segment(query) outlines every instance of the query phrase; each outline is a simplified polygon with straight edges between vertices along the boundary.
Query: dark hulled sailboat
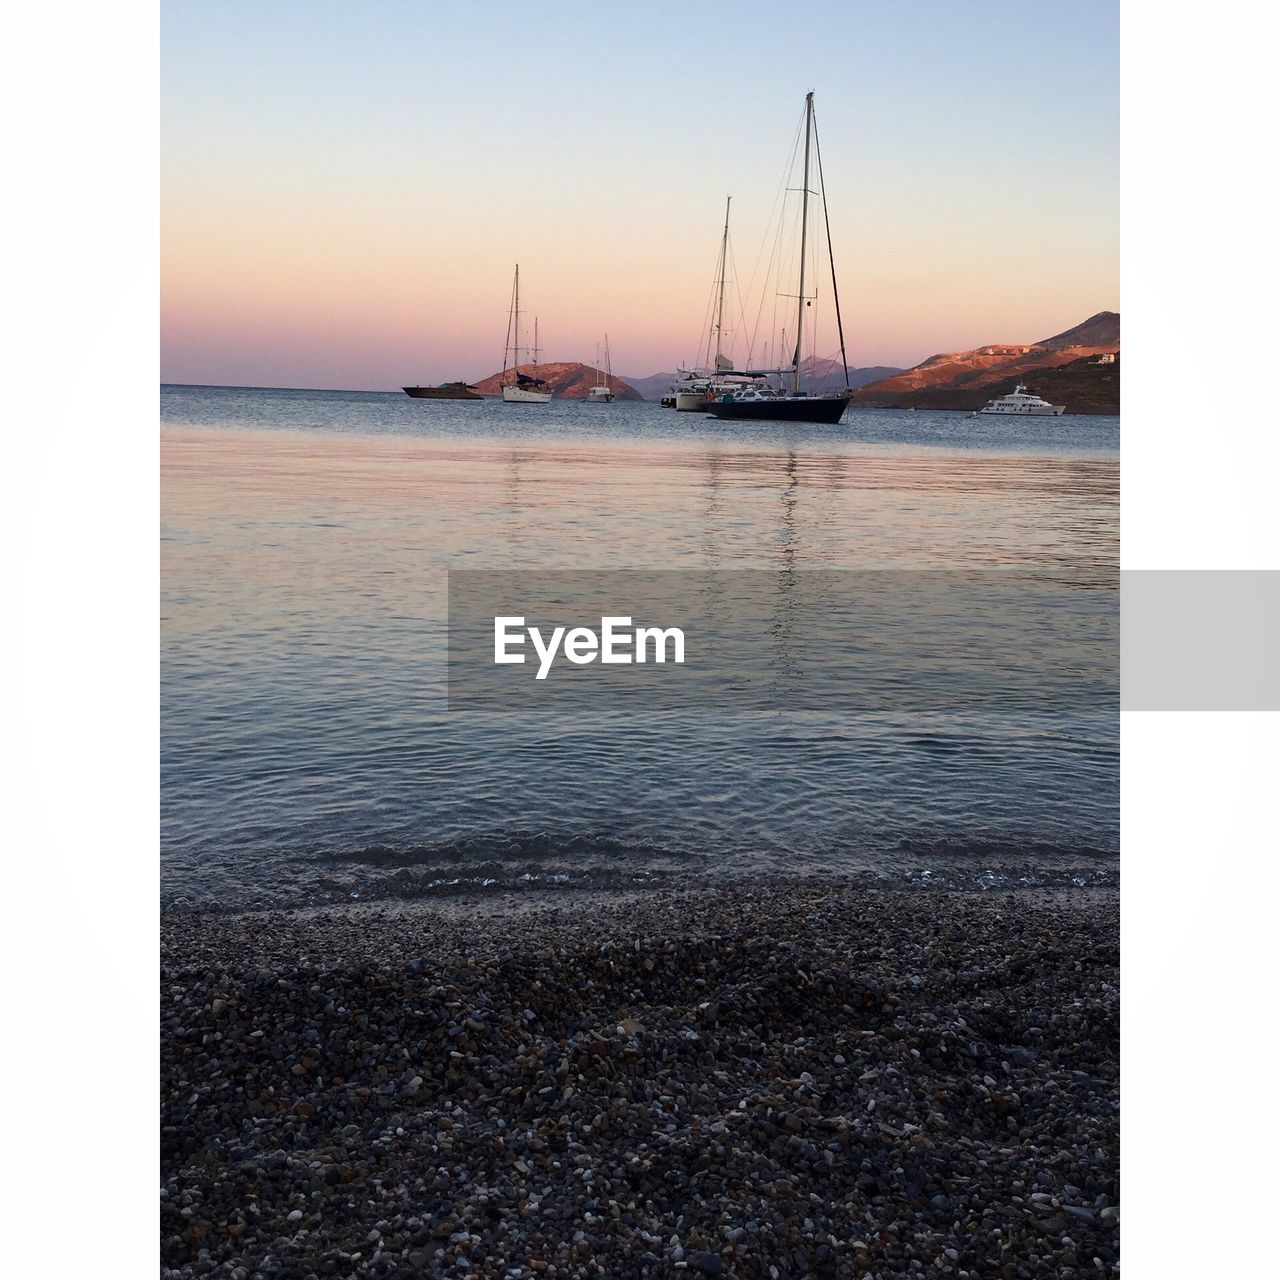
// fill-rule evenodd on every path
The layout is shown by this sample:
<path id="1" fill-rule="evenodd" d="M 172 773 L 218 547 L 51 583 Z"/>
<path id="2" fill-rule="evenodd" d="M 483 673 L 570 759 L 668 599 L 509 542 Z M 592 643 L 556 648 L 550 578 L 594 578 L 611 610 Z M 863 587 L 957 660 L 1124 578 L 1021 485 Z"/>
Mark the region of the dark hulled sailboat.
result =
<path id="1" fill-rule="evenodd" d="M 809 396 L 802 392 L 790 393 L 749 390 L 742 392 L 727 393 L 708 404 L 708 412 L 719 418 L 803 422 L 834 424 L 839 423 L 850 398 L 845 391 L 830 394 Z"/>
<path id="2" fill-rule="evenodd" d="M 827 243 L 845 383 L 845 389 L 834 394 L 808 395 L 801 388 L 801 352 L 805 323 L 805 274 L 809 205 L 810 157 L 817 140 L 813 106 L 813 92 L 808 92 L 805 105 L 805 140 L 802 194 L 797 333 L 791 392 L 778 391 L 770 387 L 751 388 L 726 392 L 707 402 L 707 412 L 721 419 L 770 420 L 834 424 L 840 421 L 851 395 L 836 281 L 820 156 L 818 151 L 818 173 L 827 233 Z"/>

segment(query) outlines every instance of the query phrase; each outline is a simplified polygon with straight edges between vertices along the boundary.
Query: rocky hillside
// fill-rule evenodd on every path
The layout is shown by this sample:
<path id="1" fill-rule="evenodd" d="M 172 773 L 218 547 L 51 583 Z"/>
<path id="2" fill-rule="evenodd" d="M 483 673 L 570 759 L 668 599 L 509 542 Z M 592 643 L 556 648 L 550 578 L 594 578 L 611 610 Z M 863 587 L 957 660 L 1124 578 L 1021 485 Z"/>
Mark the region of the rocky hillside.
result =
<path id="1" fill-rule="evenodd" d="M 1046 371 L 1079 363 L 1081 372 L 1075 378 L 1089 403 L 1104 403 L 1110 407 L 1085 409 L 1067 399 L 1068 412 L 1119 412 L 1119 365 L 1096 365 L 1099 356 L 1120 351 L 1120 316 L 1113 312 L 1101 312 L 1063 333 L 1026 345 L 994 345 L 961 352 L 934 355 L 913 368 L 863 387 L 853 395 L 853 404 L 868 407 L 973 408 L 1025 380 L 1032 391 L 1048 397 Z M 1097 368 L 1098 374 L 1083 371 Z"/>
<path id="2" fill-rule="evenodd" d="M 895 395 L 892 404 L 874 406 L 885 407 L 973 411 L 982 407 L 989 399 L 1011 393 L 1019 383 L 1025 383 L 1029 391 L 1055 404 L 1065 404 L 1067 414 L 1120 414 L 1120 360 L 1118 355 L 1113 363 L 1099 364 L 1097 356 L 1087 356 L 1056 367 L 1045 367 L 1027 375 L 1019 374 L 1003 377 L 979 387 L 924 388 Z M 855 396 L 854 405 L 863 403 Z"/>
<path id="3" fill-rule="evenodd" d="M 604 381 L 605 375 L 594 367 L 577 362 L 540 363 L 535 371 L 531 364 L 520 365 L 520 371 L 543 379 L 554 396 L 566 398 L 585 398 L 592 387 Z M 615 374 L 610 382 L 618 400 L 643 400 L 639 392 Z M 499 372 L 472 385 L 483 395 L 500 395 L 503 375 Z"/>

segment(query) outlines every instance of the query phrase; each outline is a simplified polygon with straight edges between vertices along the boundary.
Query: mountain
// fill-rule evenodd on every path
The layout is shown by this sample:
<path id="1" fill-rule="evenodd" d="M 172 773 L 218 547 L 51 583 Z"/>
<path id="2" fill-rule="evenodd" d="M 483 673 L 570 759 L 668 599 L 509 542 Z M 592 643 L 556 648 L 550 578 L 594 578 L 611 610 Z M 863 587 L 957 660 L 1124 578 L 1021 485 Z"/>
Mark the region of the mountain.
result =
<path id="1" fill-rule="evenodd" d="M 811 387 L 820 393 L 839 390 L 845 386 L 844 370 L 839 362 L 833 360 L 813 359 L 802 363 L 802 383 L 806 389 Z M 850 368 L 848 372 L 849 386 L 856 389 L 902 373 L 901 369 L 888 366 L 871 366 L 860 368 Z"/>
<path id="2" fill-rule="evenodd" d="M 593 367 L 577 362 L 540 363 L 535 370 L 531 364 L 520 365 L 520 371 L 542 378 L 555 397 L 570 398 L 586 398 L 590 388 L 604 381 L 605 374 Z M 618 400 L 639 400 L 643 398 L 630 384 L 614 374 L 610 382 Z M 482 394 L 497 396 L 501 394 L 503 374 L 498 372 L 472 385 Z"/>
<path id="3" fill-rule="evenodd" d="M 1098 313 L 1076 326 L 1037 344 L 1043 348 L 1058 349 L 1093 347 L 1102 350 L 1117 350 L 1120 345 L 1120 317 L 1118 313 L 1105 311 Z"/>
<path id="4" fill-rule="evenodd" d="M 1077 372 L 1060 385 L 1077 385 L 1078 393 L 1073 399 L 1064 388 L 1056 402 L 1067 403 L 1068 412 L 1119 413 L 1119 364 L 1097 365 L 1098 356 L 1118 353 L 1120 345 L 1120 316 L 1113 312 L 1100 312 L 1071 329 L 1028 345 L 990 345 L 966 351 L 933 355 L 915 367 L 860 388 L 851 399 L 855 406 L 973 409 L 1025 380 L 1032 391 L 1049 399 L 1048 388 L 1054 384 L 1045 371 L 1078 364 Z"/>
<path id="5" fill-rule="evenodd" d="M 663 372 L 640 378 L 627 377 L 627 382 L 636 389 L 643 399 L 650 400 L 659 400 L 668 393 L 672 384 L 680 376 L 675 372 Z"/>
<path id="6" fill-rule="evenodd" d="M 832 360 L 811 361 L 805 363 L 802 369 L 802 376 L 807 382 L 812 378 L 817 389 L 824 392 L 844 386 L 844 373 L 839 363 Z M 627 378 L 628 382 L 647 400 L 659 400 L 669 393 L 671 385 L 679 376 L 676 372 L 653 374 L 643 378 Z M 849 368 L 849 384 L 855 388 L 903 372 L 897 368 L 885 366 Z"/>

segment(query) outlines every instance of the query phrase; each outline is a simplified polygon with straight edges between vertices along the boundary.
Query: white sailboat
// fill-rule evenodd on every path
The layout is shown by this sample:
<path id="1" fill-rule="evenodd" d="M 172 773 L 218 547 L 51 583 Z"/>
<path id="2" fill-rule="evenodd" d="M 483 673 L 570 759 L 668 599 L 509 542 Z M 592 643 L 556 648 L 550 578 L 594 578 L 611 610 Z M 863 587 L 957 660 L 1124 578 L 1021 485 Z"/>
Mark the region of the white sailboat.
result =
<path id="1" fill-rule="evenodd" d="M 693 370 L 681 370 L 682 378 L 672 387 L 675 408 L 682 412 L 705 412 L 709 401 L 717 395 L 740 386 L 742 380 L 726 380 L 718 376 L 733 371 L 733 362 L 722 352 L 723 338 L 724 300 L 731 196 L 727 196 L 723 235 L 717 270 L 717 298 L 713 329 L 715 336 L 715 349 L 711 372 L 706 374 Z"/>
<path id="2" fill-rule="evenodd" d="M 608 338 L 606 333 L 604 341 L 605 377 L 603 383 L 598 381 L 596 385 L 589 389 L 586 399 L 590 402 L 599 403 L 612 403 L 616 397 L 612 388 L 611 371 Z M 600 353 L 598 347 L 597 354 L 597 379 L 600 375 Z"/>
<path id="3" fill-rule="evenodd" d="M 538 335 L 536 317 L 534 341 L 531 353 L 533 358 L 529 373 L 520 370 L 521 339 L 519 297 L 519 268 L 517 263 L 515 270 L 512 305 L 510 312 L 501 382 L 502 400 L 507 403 L 544 404 L 552 400 L 552 393 L 545 389 L 545 381 L 537 377 Z M 508 365 L 508 356 L 514 356 L 512 365 Z M 513 376 L 508 381 L 508 372 Z"/>

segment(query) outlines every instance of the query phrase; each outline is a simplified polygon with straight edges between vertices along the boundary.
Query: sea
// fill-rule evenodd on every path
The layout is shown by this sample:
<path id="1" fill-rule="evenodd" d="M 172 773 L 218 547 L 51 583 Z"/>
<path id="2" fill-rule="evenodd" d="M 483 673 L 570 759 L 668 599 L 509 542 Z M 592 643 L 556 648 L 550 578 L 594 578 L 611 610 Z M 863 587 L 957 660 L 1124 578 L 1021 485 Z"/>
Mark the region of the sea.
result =
<path id="1" fill-rule="evenodd" d="M 1004 572 L 1013 586 L 1118 569 L 1119 418 L 972 418 L 957 412 L 848 410 L 838 426 L 728 422 L 639 402 L 554 401 L 544 406 L 413 400 L 403 394 L 164 385 L 161 389 L 161 877 L 163 909 L 171 912 L 296 907 L 515 890 L 629 889 L 750 879 L 860 877 L 871 883 L 999 890 L 1113 884 L 1119 871 L 1119 715 L 1112 697 L 1024 711 L 941 701 L 856 709 L 834 705 L 577 707 L 562 714 L 459 711 L 447 698 L 448 574 L 462 570 L 680 571 L 793 575 L 833 571 Z M 882 663 L 910 639 L 889 629 L 875 647 Z"/>

